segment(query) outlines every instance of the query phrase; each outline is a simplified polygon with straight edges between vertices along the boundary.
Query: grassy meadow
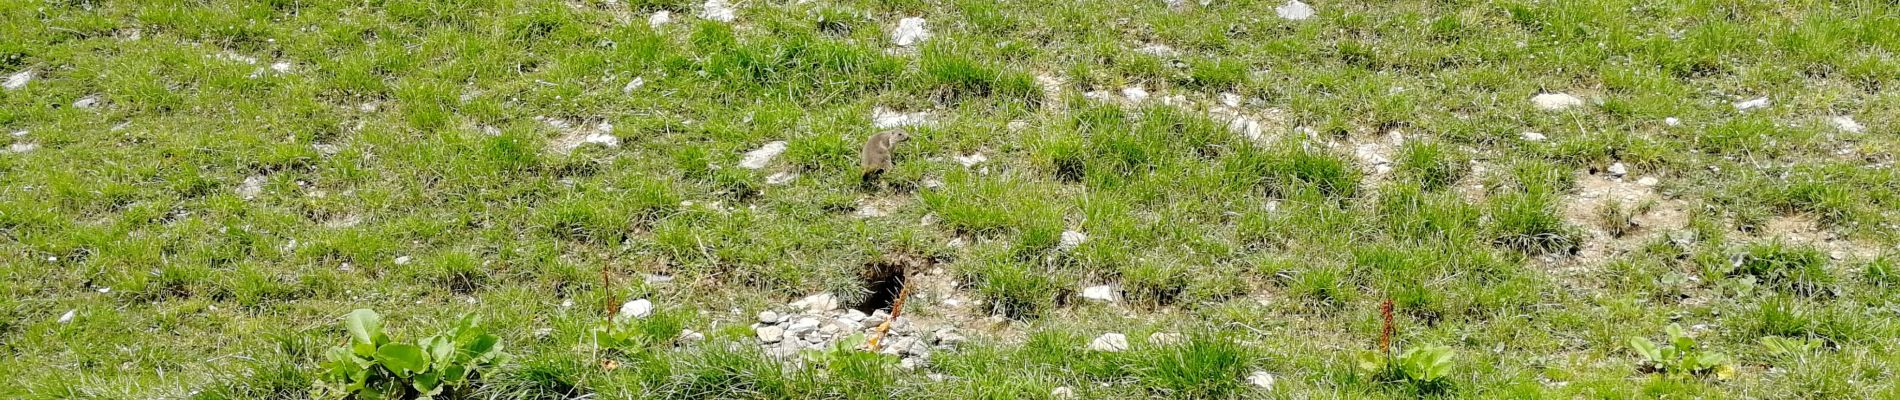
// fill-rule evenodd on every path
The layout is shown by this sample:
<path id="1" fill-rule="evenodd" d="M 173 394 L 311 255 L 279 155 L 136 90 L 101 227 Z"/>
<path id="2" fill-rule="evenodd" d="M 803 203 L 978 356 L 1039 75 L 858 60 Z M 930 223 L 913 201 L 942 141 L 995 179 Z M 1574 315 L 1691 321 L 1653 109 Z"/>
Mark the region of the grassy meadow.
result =
<path id="1" fill-rule="evenodd" d="M 1284 18 L 1285 1 L 677 0 L 0 0 L 0 329 L 0 397 L 27 399 L 277 399 L 340 397 L 326 357 L 352 349 L 351 309 L 375 309 L 398 342 L 452 330 L 471 314 L 509 355 L 441 397 L 492 399 L 904 398 L 973 399 L 1166 398 L 1900 398 L 1900 4 L 1873 0 L 1313 1 L 1311 18 Z M 958 327 L 970 340 L 935 351 L 922 366 L 844 348 L 791 363 L 758 350 L 754 315 L 815 293 L 865 300 L 865 269 L 895 255 L 921 260 L 904 313 L 920 325 Z M 866 137 L 894 125 L 910 130 L 881 182 L 862 184 L 857 155 Z M 653 316 L 615 325 L 612 305 L 643 297 L 656 306 Z M 1128 336 L 1127 351 L 1090 351 L 1092 340 L 1111 332 Z M 1112 302 L 1083 296 L 1098 284 L 1113 288 Z M 921 17 L 926 37 L 900 25 Z"/>

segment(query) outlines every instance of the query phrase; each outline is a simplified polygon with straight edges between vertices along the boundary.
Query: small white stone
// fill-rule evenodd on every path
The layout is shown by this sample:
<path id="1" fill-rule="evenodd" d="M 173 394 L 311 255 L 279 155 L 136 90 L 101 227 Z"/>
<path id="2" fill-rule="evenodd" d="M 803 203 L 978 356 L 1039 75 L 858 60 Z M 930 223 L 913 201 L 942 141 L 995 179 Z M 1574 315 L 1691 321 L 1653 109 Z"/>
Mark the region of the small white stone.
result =
<path id="1" fill-rule="evenodd" d="M 924 40 L 929 38 L 931 34 L 926 26 L 926 22 L 923 18 L 915 17 L 907 17 L 900 20 L 897 27 L 893 32 L 893 41 L 896 45 L 904 47 L 909 47 L 919 43 Z"/>
<path id="2" fill-rule="evenodd" d="M 871 117 L 875 128 L 880 129 L 887 129 L 901 127 L 911 127 L 928 126 L 933 124 L 928 113 L 924 112 L 898 112 L 882 106 L 873 108 Z"/>
<path id="3" fill-rule="evenodd" d="M 1277 379 L 1271 374 L 1262 370 L 1257 370 L 1248 375 L 1248 382 L 1264 390 L 1272 390 Z"/>
<path id="4" fill-rule="evenodd" d="M 1536 142 L 1537 141 L 1542 141 L 1546 139 L 1546 135 L 1536 132 L 1527 131 L 1521 133 L 1520 136 L 1523 140 Z"/>
<path id="5" fill-rule="evenodd" d="M 262 194 L 264 184 L 266 183 L 266 178 L 260 175 L 254 175 L 246 178 L 240 185 L 237 190 L 237 194 L 244 199 L 249 200 L 254 198 Z"/>
<path id="6" fill-rule="evenodd" d="M 755 332 L 759 340 L 763 343 L 777 343 L 784 339 L 785 329 L 777 326 L 766 326 L 758 328 Z"/>
<path id="7" fill-rule="evenodd" d="M 112 289 L 109 287 L 102 287 L 97 289 L 97 292 L 103 294 L 110 293 Z"/>
<path id="8" fill-rule="evenodd" d="M 1012 120 L 1006 124 L 1006 129 L 1013 132 L 1022 130 L 1027 128 L 1030 124 L 1026 121 L 1020 120 Z"/>
<path id="9" fill-rule="evenodd" d="M 1643 186 L 1656 186 L 1659 182 L 1658 178 L 1652 177 L 1645 177 L 1638 179 L 1637 183 Z"/>
<path id="10" fill-rule="evenodd" d="M 98 95 L 89 95 L 76 100 L 72 105 L 73 107 L 83 109 L 89 109 L 95 107 L 101 101 Z"/>
<path id="11" fill-rule="evenodd" d="M 839 317 L 839 320 L 845 322 L 854 324 L 860 322 L 866 318 L 868 318 L 868 315 L 856 309 L 852 309 L 847 311 Z"/>
<path id="12" fill-rule="evenodd" d="M 409 256 L 400 256 L 394 259 L 394 265 L 405 265 L 409 264 L 413 259 Z"/>
<path id="13" fill-rule="evenodd" d="M 757 317 L 758 322 L 762 324 L 774 324 L 778 322 L 779 314 L 773 311 L 767 310 L 758 312 Z"/>
<path id="14" fill-rule="evenodd" d="M 1092 340 L 1088 347 L 1091 351 L 1114 352 L 1119 352 L 1127 350 L 1130 347 L 1125 335 L 1120 333 L 1106 333 Z"/>
<path id="15" fill-rule="evenodd" d="M 817 318 L 809 317 L 804 317 L 792 323 L 790 327 L 786 329 L 786 332 L 795 335 L 803 334 L 809 332 L 815 331 L 820 327 L 821 323 Z"/>
<path id="16" fill-rule="evenodd" d="M 592 133 L 585 135 L 582 139 L 582 143 L 589 144 L 598 144 L 607 147 L 618 147 L 620 144 L 620 140 L 618 137 L 608 133 Z"/>
<path id="17" fill-rule="evenodd" d="M 705 339 L 705 334 L 689 329 L 683 329 L 680 335 L 679 340 L 684 343 L 692 343 L 701 341 Z"/>
<path id="18" fill-rule="evenodd" d="M 739 167 L 749 169 L 759 169 L 764 167 L 777 156 L 786 150 L 787 146 L 787 142 L 783 141 L 774 141 L 766 144 L 759 148 L 747 153 L 738 165 Z"/>
<path id="19" fill-rule="evenodd" d="M 39 144 L 30 142 L 16 142 L 8 146 L 7 152 L 16 153 L 26 153 L 39 149 Z"/>
<path id="20" fill-rule="evenodd" d="M 1757 98 L 1734 103 L 1734 107 L 1739 111 L 1743 111 L 1770 106 L 1770 100 L 1766 97 L 1759 97 Z"/>
<path id="21" fill-rule="evenodd" d="M 1121 89 L 1121 94 L 1131 102 L 1140 102 L 1146 99 L 1151 95 L 1144 88 L 1137 86 L 1129 86 Z"/>
<path id="22" fill-rule="evenodd" d="M 573 306 L 573 301 L 570 299 L 564 299 L 560 305 L 561 308 L 569 308 Z"/>
<path id="23" fill-rule="evenodd" d="M 1298 0 L 1291 0 L 1286 3 L 1275 8 L 1276 13 L 1280 18 L 1298 21 L 1312 18 L 1315 14 L 1315 10 L 1310 6 Z"/>
<path id="24" fill-rule="evenodd" d="M 1616 162 L 1608 167 L 1608 172 L 1615 177 L 1622 177 L 1628 173 L 1628 167 L 1624 163 Z"/>
<path id="25" fill-rule="evenodd" d="M 829 293 L 820 293 L 808 296 L 791 304 L 792 308 L 805 310 L 811 313 L 821 313 L 839 308 L 839 302 L 835 296 Z"/>
<path id="26" fill-rule="evenodd" d="M 644 86 L 645 82 L 643 77 L 635 77 L 622 87 L 623 94 L 629 94 L 636 90 L 637 90 Z"/>
<path id="27" fill-rule="evenodd" d="M 0 86 L 7 90 L 11 90 L 18 89 L 24 86 L 37 76 L 37 71 L 32 69 L 26 69 L 10 75 L 5 79 L 4 83 L 0 83 Z"/>
<path id="28" fill-rule="evenodd" d="M 1681 123 L 1680 119 L 1673 117 L 1668 117 L 1664 119 L 1665 125 L 1673 127 L 1675 126 L 1679 126 Z"/>
<path id="29" fill-rule="evenodd" d="M 1835 116 L 1829 120 L 1838 130 L 1849 133 L 1864 133 L 1864 126 L 1859 123 L 1850 116 Z"/>
<path id="30" fill-rule="evenodd" d="M 1061 386 L 1054 388 L 1051 392 L 1051 397 L 1058 399 L 1072 399 L 1076 397 L 1073 389 L 1066 386 Z"/>
<path id="31" fill-rule="evenodd" d="M 620 309 L 619 315 L 624 317 L 641 318 L 651 315 L 653 309 L 653 305 L 649 300 L 643 299 L 636 299 L 623 304 Z"/>
<path id="32" fill-rule="evenodd" d="M 1584 105 L 1581 99 L 1566 93 L 1541 93 L 1532 97 L 1531 101 L 1537 108 L 1548 111 L 1555 111 L 1564 110 Z"/>
<path id="33" fill-rule="evenodd" d="M 662 10 L 654 13 L 648 19 L 648 21 L 650 28 L 657 29 L 662 27 L 672 21 L 672 16 L 671 12 Z"/>
<path id="34" fill-rule="evenodd" d="M 73 309 L 66 312 L 59 317 L 56 322 L 62 324 L 68 323 L 72 321 L 75 317 L 76 313 L 76 309 Z"/>
<path id="35" fill-rule="evenodd" d="M 1148 344 L 1164 346 L 1179 344 L 1185 342 L 1185 337 L 1179 333 L 1157 332 L 1150 335 L 1148 339 Z"/>
<path id="36" fill-rule="evenodd" d="M 1062 232 L 1057 248 L 1064 250 L 1072 249 L 1077 247 L 1087 240 L 1087 235 L 1081 232 L 1071 230 Z"/>
<path id="37" fill-rule="evenodd" d="M 16 137 L 23 137 L 30 133 L 26 130 L 19 130 L 10 133 L 11 136 Z"/>
<path id="38" fill-rule="evenodd" d="M 1119 296 L 1118 294 L 1119 290 L 1113 285 L 1098 285 L 1087 287 L 1082 290 L 1082 297 L 1089 300 L 1104 302 L 1114 302 L 1118 300 Z"/>
<path id="39" fill-rule="evenodd" d="M 1242 100 L 1241 96 L 1235 93 L 1229 92 L 1225 92 L 1218 95 L 1220 104 L 1229 107 L 1239 107 Z"/>
<path id="40" fill-rule="evenodd" d="M 730 4 L 723 0 L 708 0 L 703 3 L 702 17 L 710 20 L 722 22 L 732 22 L 735 18 L 735 8 Z"/>
<path id="41" fill-rule="evenodd" d="M 980 153 L 973 153 L 966 156 L 958 156 L 954 157 L 957 162 L 966 167 L 971 167 L 977 164 L 988 160 L 988 157 Z"/>

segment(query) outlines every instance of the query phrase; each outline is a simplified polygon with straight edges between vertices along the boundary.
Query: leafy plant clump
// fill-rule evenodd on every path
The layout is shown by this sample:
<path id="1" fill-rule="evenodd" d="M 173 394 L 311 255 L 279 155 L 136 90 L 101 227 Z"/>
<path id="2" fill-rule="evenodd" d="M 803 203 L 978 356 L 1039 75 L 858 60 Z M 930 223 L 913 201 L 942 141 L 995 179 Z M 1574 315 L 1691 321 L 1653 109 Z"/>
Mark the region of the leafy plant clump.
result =
<path id="1" fill-rule="evenodd" d="M 1380 382 L 1403 382 L 1409 384 L 1423 392 L 1440 392 L 1450 386 L 1449 376 L 1452 372 L 1454 353 L 1450 347 L 1439 345 L 1423 345 L 1409 348 L 1394 357 L 1388 353 L 1374 352 L 1361 353 L 1357 366 Z"/>
<path id="2" fill-rule="evenodd" d="M 484 374 L 507 362 L 511 357 L 502 351 L 498 336 L 486 333 L 479 325 L 479 316 L 465 316 L 454 329 L 409 343 L 392 341 L 384 332 L 382 317 L 372 310 L 358 308 L 345 317 L 345 326 L 350 334 L 349 344 L 329 350 L 320 366 L 321 376 L 313 394 L 316 399 L 413 399 L 458 398 L 466 396 Z"/>
<path id="3" fill-rule="evenodd" d="M 1629 340 L 1629 344 L 1633 351 L 1642 357 L 1640 368 L 1645 372 L 1659 373 L 1665 376 L 1714 376 L 1719 379 L 1725 379 L 1733 375 L 1733 369 L 1726 355 L 1698 348 L 1696 341 L 1685 334 L 1678 324 L 1670 324 L 1667 329 L 1669 339 L 1668 346 L 1659 346 L 1646 338 L 1634 337 Z"/>

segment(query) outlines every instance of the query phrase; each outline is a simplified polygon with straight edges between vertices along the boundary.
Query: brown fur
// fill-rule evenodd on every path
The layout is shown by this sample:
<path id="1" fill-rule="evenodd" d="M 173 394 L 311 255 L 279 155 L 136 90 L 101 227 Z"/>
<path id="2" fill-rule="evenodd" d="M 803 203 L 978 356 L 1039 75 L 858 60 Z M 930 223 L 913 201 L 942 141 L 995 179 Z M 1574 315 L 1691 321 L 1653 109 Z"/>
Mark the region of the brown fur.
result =
<path id="1" fill-rule="evenodd" d="M 909 134 L 901 129 L 891 129 L 872 135 L 866 142 L 861 152 L 861 164 L 864 181 L 868 183 L 875 180 L 884 172 L 892 167 L 892 156 L 895 146 L 908 138 Z"/>

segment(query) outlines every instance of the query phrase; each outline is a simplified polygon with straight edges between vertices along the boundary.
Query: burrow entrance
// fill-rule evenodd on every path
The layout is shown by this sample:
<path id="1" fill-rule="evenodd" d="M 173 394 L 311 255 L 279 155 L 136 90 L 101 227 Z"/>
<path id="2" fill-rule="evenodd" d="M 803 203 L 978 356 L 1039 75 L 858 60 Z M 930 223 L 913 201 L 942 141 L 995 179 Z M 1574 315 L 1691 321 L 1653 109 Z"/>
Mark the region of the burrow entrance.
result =
<path id="1" fill-rule="evenodd" d="M 905 254 L 900 254 L 883 257 L 865 265 L 860 272 L 860 281 L 867 292 L 865 298 L 852 308 L 869 315 L 878 310 L 890 310 L 902 292 L 909 278 L 908 272 L 922 269 L 924 262 L 922 258 Z"/>

